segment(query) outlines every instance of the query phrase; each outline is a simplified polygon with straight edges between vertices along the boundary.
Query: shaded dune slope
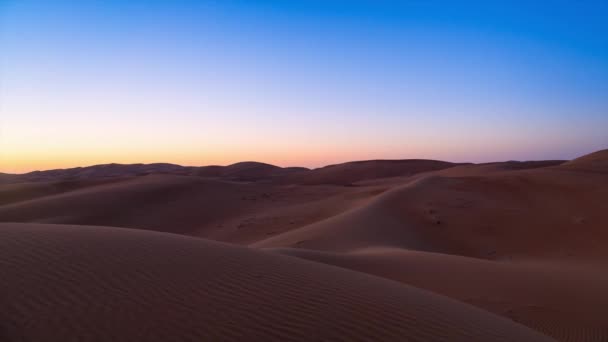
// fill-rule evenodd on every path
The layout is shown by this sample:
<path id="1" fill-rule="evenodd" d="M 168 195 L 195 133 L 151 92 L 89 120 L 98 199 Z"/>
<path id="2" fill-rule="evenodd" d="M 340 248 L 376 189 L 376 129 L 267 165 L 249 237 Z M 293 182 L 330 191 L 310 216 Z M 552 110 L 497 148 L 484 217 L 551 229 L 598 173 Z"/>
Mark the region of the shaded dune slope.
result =
<path id="1" fill-rule="evenodd" d="M 271 250 L 279 253 L 371 274 L 442 294 L 461 301 L 466 302 L 511 319 L 550 335 L 561 341 L 600 342 L 608 340 L 608 329 L 604 320 L 608 315 L 608 278 L 603 271 L 604 266 L 552 261 L 501 262 L 437 253 L 432 253 L 390 248 L 367 248 L 348 253 L 335 253 L 291 248 Z"/>
<path id="2" fill-rule="evenodd" d="M 327 218 L 361 203 L 386 188 L 365 188 L 361 189 L 332 186 L 285 186 L 262 183 L 250 183 L 232 182 L 190 176 L 148 175 L 148 176 L 79 181 L 7 184 L 0 186 L 0 222 L 31 222 L 115 226 L 180 233 L 239 243 L 249 242 Z"/>
<path id="3" fill-rule="evenodd" d="M 94 225 L 108 225 L 184 233 L 188 233 L 197 227 L 200 221 L 206 221 L 227 215 L 229 211 L 238 212 L 246 202 L 239 201 L 240 196 L 245 196 L 254 191 L 245 185 L 227 182 L 221 182 L 195 177 L 155 175 L 151 176 L 130 178 L 123 181 L 80 189 L 50 196 L 45 196 L 31 200 L 0 207 L 0 218 L 6 222 L 32 222 L 81 224 Z M 232 209 L 220 204 L 226 201 L 233 203 Z"/>
<path id="4" fill-rule="evenodd" d="M 125 229 L 27 224 L 0 224 L 0 270 L 3 276 L 0 288 L 3 309 L 0 313 L 0 332 L 7 341 L 64 341 L 77 340 L 104 341 L 274 340 L 309 340 L 482 341 L 547 341 L 551 339 L 521 325 L 466 304 L 395 282 L 359 273 L 288 257 L 181 236 Z"/>
<path id="5" fill-rule="evenodd" d="M 14 183 L 4 184 L 0 185 L 0 206 L 20 202 L 34 199 L 42 197 L 60 194 L 85 188 L 99 185 L 113 183 L 122 181 L 125 178 L 112 178 L 110 179 L 71 180 L 61 181 L 40 182 Z"/>

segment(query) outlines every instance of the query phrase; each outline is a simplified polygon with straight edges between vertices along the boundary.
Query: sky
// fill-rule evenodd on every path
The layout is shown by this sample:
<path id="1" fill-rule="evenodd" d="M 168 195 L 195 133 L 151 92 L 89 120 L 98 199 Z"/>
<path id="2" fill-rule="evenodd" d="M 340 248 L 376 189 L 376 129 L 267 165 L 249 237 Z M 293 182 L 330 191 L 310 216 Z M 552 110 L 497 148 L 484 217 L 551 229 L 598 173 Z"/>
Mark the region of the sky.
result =
<path id="1" fill-rule="evenodd" d="M 300 1 L 175 0 L 123 1 L 0 0 L 0 172 L 14 173 L 106 163 L 167 162 L 189 165 L 228 164 L 251 159 L 278 165 L 315 167 L 352 160 L 425 158 L 464 162 L 546 159 L 570 159 L 608 146 L 608 1 L 390 1 L 322 0 Z"/>

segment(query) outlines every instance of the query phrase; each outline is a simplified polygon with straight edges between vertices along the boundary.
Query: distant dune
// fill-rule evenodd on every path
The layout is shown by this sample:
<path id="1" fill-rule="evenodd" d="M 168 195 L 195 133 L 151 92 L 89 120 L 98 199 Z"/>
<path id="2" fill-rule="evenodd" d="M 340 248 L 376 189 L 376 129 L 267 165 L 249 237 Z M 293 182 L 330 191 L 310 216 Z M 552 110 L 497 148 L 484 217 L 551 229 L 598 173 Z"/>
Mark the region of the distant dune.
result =
<path id="1" fill-rule="evenodd" d="M 35 181 L 0 184 L 0 223 L 0 270 L 3 276 L 0 295 L 9 300 L 0 324 L 0 340 L 37 341 L 48 333 L 62 341 L 93 336 L 100 340 L 186 340 L 190 339 L 233 340 L 248 339 L 277 340 L 342 339 L 446 341 L 527 341 L 544 340 L 604 342 L 608 339 L 608 276 L 604 273 L 608 263 L 608 200 L 608 149 L 567 161 L 540 161 L 458 164 L 430 160 L 368 161 L 339 164 L 318 169 L 286 168 L 254 162 L 186 169 L 169 164 L 106 166 L 36 173 Z M 247 248 L 209 241 L 222 241 Z"/>
<path id="2" fill-rule="evenodd" d="M 106 164 L 83 167 L 32 172 L 18 175 L 8 174 L 0 174 L 0 181 L 9 182 L 31 182 L 104 178 L 127 177 L 156 174 L 184 175 L 205 177 L 236 181 L 267 181 L 278 180 L 284 183 L 349 185 L 357 181 L 399 176 L 407 176 L 422 172 L 444 169 L 459 164 L 429 160 L 371 160 L 332 165 L 312 170 L 302 167 L 288 167 L 284 168 L 269 164 L 257 162 L 242 162 L 224 166 L 210 165 L 212 166 L 189 167 L 166 163 L 146 164 Z"/>
<path id="3" fill-rule="evenodd" d="M 165 163 L 143 164 L 107 164 L 73 168 L 42 171 L 35 171 L 24 174 L 0 174 L 0 180 L 6 183 L 25 182 L 33 182 L 67 180 L 83 180 L 101 178 L 110 178 L 140 176 L 154 174 L 187 175 L 222 178 L 228 180 L 246 181 L 269 180 L 281 176 L 308 170 L 300 167 L 282 168 L 269 164 L 254 162 L 243 162 L 225 166 L 213 166 L 191 167 Z"/>
<path id="4" fill-rule="evenodd" d="M 432 160 L 377 160 L 350 162 L 341 164 L 327 166 L 322 168 L 312 170 L 309 172 L 296 174 L 288 178 L 287 182 L 312 185 L 317 184 L 325 184 L 350 185 L 359 181 L 391 177 L 408 176 L 423 172 L 445 169 L 457 165 L 452 163 Z"/>
<path id="5" fill-rule="evenodd" d="M 438 175 L 453 176 L 457 177 L 460 176 L 484 176 L 490 173 L 506 172 L 511 171 L 531 169 L 562 165 L 567 161 L 561 160 L 548 160 L 546 161 L 513 161 L 489 163 L 477 164 L 467 164 L 445 169 L 445 171 L 437 173 Z"/>
<path id="6" fill-rule="evenodd" d="M 194 169 L 196 170 L 191 174 L 198 176 L 214 178 L 220 178 L 225 180 L 240 181 L 271 181 L 291 174 L 308 171 L 308 168 L 294 167 L 283 168 L 269 164 L 254 162 L 242 162 L 226 166 L 205 166 Z"/>
<path id="7" fill-rule="evenodd" d="M 35 171 L 20 175 L 14 175 L 14 181 L 43 181 L 84 179 L 131 176 L 143 175 L 155 173 L 182 174 L 188 174 L 192 172 L 191 168 L 173 164 L 161 163 L 153 164 L 107 164 L 65 169 L 59 169 L 43 171 Z"/>
<path id="8" fill-rule="evenodd" d="M 144 164 L 105 164 L 82 167 L 41 171 L 35 171 L 23 174 L 6 174 L 0 173 L 0 183 L 37 182 L 71 180 L 84 180 L 100 178 L 114 178 L 140 176 L 155 174 L 162 174 L 188 176 L 196 176 L 234 181 L 277 181 L 283 184 L 324 185 L 352 185 L 357 182 L 394 177 L 406 177 L 425 172 L 447 169 L 464 172 L 486 172 L 538 168 L 562 164 L 567 161 L 536 161 L 520 162 L 514 161 L 482 164 L 462 163 L 454 163 L 432 160 L 406 159 L 408 160 L 373 160 L 349 162 L 327 166 L 311 170 L 303 167 L 280 167 L 269 164 L 257 162 L 242 162 L 224 166 L 215 165 L 195 167 L 164 163 Z"/>

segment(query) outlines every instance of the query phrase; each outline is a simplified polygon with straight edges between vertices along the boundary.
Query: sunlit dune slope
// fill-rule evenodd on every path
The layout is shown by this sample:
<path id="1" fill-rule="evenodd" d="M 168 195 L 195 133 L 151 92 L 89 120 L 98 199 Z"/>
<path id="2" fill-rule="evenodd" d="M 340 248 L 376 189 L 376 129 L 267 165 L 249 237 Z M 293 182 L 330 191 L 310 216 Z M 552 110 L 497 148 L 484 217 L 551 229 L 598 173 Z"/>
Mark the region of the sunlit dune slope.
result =
<path id="1" fill-rule="evenodd" d="M 608 255 L 604 246 L 608 233 L 604 228 L 608 218 L 607 202 L 608 194 L 608 178 L 607 174 L 573 172 L 560 166 L 471 177 L 455 177 L 431 175 L 409 181 L 379 195 L 367 204 L 323 221 L 259 241 L 255 247 L 298 247 L 330 251 L 347 251 L 372 246 L 382 246 L 448 253 L 491 259 L 513 258 L 539 256 L 566 258 L 606 259 Z"/>

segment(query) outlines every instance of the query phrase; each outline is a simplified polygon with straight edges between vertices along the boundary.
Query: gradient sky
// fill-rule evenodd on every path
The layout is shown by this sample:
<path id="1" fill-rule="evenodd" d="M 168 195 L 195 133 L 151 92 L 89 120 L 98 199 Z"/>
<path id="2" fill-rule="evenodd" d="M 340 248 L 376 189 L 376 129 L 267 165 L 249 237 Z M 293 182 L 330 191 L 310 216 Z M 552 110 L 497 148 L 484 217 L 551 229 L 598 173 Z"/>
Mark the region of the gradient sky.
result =
<path id="1" fill-rule="evenodd" d="M 570 159 L 608 146 L 608 1 L 570 1 L 286 1 L 115 1 L 0 0 L 0 172 L 15 172 L 113 162 L 170 162 L 189 165 L 224 164 L 246 160 L 257 160 L 284 166 L 298 165 L 314 167 L 343 161 L 378 158 L 425 158 L 476 162 L 518 159 Z"/>

